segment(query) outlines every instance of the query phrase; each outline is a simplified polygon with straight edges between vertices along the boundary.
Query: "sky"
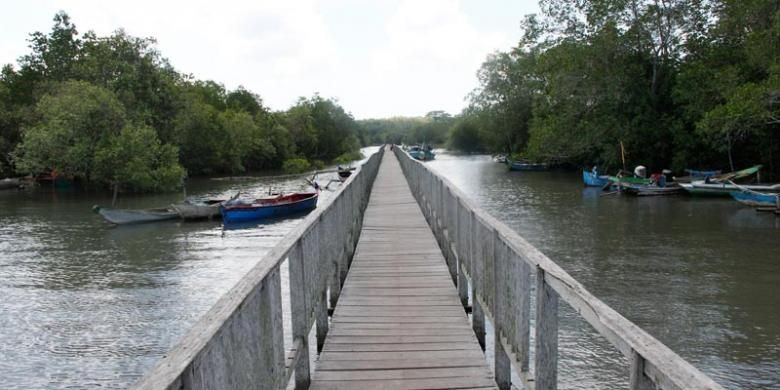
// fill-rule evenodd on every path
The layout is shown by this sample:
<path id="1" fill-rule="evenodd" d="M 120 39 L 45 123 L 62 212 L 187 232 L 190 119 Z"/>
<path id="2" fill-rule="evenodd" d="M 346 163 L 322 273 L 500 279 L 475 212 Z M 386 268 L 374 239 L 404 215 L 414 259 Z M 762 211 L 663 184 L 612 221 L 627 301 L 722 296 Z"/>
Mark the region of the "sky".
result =
<path id="1" fill-rule="evenodd" d="M 65 10 L 81 34 L 91 29 L 100 35 L 107 35 L 121 27 L 134 36 L 155 38 L 160 51 L 178 71 L 224 84 L 226 88 L 233 89 L 240 85 L 260 95 L 265 105 L 275 110 L 283 110 L 294 104 L 298 97 L 316 94 L 335 99 L 358 119 L 398 116 L 420 116 L 430 111 L 441 110 L 457 115 L 466 104 L 466 95 L 477 86 L 476 71 L 489 53 L 514 47 L 522 35 L 520 23 L 524 15 L 538 12 L 537 0 L 296 0 L 178 1 L 156 0 L 113 1 L 97 0 L 35 0 L 9 2 L 0 14 L 0 64 L 13 63 L 29 51 L 27 39 L 33 31 L 50 32 L 55 12 Z"/>

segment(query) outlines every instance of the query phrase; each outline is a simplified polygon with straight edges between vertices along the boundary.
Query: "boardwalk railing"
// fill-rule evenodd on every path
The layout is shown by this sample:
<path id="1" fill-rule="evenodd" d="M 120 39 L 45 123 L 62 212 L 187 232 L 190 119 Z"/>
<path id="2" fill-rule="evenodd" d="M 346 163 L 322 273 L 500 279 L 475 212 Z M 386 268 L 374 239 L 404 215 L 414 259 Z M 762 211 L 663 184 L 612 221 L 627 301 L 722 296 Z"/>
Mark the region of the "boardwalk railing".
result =
<path id="1" fill-rule="evenodd" d="M 561 268 L 512 230 L 476 206 L 457 187 L 399 149 L 395 148 L 407 180 L 442 249 L 453 279 L 457 283 L 461 302 L 467 304 L 469 281 L 472 291 L 473 328 L 484 349 L 485 315 L 493 322 L 495 333 L 495 377 L 500 389 L 509 389 L 512 367 L 527 384 L 533 383 L 536 389 L 553 389 L 557 387 L 558 339 L 558 301 L 566 302 L 630 361 L 630 389 L 722 389 L 718 384 L 649 334 L 628 320 L 587 291 L 584 287 Z M 534 283 L 536 292 L 535 319 L 534 374 L 532 380 L 529 371 L 530 342 L 531 294 Z"/>
<path id="2" fill-rule="evenodd" d="M 318 349 L 322 347 L 328 326 L 326 297 L 329 291 L 332 304 L 337 300 L 361 230 L 362 218 L 383 152 L 383 148 L 352 174 L 330 199 L 324 200 L 304 220 L 267 254 L 229 291 L 218 300 L 215 304 L 156 366 L 134 386 L 139 389 L 285 389 L 294 371 L 296 388 L 307 388 L 310 382 L 309 333 L 316 321 Z M 285 353 L 280 268 L 288 260 L 293 348 L 288 357 Z"/>

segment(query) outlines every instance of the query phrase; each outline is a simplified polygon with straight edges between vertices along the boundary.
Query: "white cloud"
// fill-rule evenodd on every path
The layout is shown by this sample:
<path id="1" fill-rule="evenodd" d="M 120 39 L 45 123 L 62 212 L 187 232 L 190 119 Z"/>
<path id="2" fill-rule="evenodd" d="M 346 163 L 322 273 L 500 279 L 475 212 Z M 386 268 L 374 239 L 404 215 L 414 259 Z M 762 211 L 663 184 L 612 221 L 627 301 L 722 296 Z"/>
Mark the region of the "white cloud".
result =
<path id="1" fill-rule="evenodd" d="M 81 32 L 91 29 L 102 35 L 123 27 L 130 35 L 156 37 L 160 50 L 179 71 L 224 83 L 229 89 L 242 85 L 260 94 L 268 105 L 275 109 L 285 109 L 300 96 L 310 96 L 317 91 L 328 97 L 338 97 L 345 108 L 361 118 L 397 115 L 421 115 L 430 110 L 441 109 L 456 113 L 464 106 L 464 96 L 476 85 L 475 72 L 489 51 L 508 48 L 513 42 L 507 31 L 517 27 L 495 26 L 477 28 L 458 0 L 386 0 L 368 3 L 356 0 L 247 0 L 218 2 L 202 0 L 187 1 L 141 0 L 120 3 L 94 0 L 47 0 L 34 3 L 16 1 L 10 14 L 0 15 L 0 25 L 14 23 L 12 34 L 0 35 L 0 59 L 11 62 L 28 51 L 22 36 L 34 30 L 48 31 L 51 18 L 57 10 L 62 9 L 69 13 Z M 371 15 L 370 19 L 355 21 L 362 15 Z"/>
<path id="2" fill-rule="evenodd" d="M 396 98 L 390 103 L 396 112 L 421 115 L 430 110 L 443 109 L 456 114 L 464 106 L 464 97 L 475 85 L 475 73 L 488 52 L 509 46 L 509 37 L 500 32 L 480 31 L 473 26 L 457 0 L 405 1 L 400 2 L 395 12 L 386 23 L 387 41 L 370 55 L 368 79 L 371 88 Z"/>

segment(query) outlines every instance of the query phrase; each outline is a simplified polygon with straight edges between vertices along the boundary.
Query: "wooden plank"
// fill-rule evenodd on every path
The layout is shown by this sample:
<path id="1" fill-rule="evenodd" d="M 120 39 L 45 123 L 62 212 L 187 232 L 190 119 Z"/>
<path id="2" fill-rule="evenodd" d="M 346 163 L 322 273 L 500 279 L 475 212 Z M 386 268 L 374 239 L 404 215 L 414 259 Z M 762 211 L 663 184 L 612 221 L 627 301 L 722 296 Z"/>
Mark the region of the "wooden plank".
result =
<path id="1" fill-rule="evenodd" d="M 319 381 L 313 384 L 311 390 L 338 389 L 348 390 L 355 389 L 361 390 L 370 389 L 381 389 L 385 390 L 406 389 L 461 389 L 484 388 L 495 388 L 495 386 L 490 378 L 464 377 L 459 377 L 455 378 L 431 378 L 425 379 L 391 380 L 355 381 Z"/>
<path id="2" fill-rule="evenodd" d="M 495 388 L 493 377 L 463 309 L 448 266 L 436 240 L 410 191 L 395 157 L 389 154 L 383 159 L 362 223 L 363 229 L 335 310 L 327 338 L 315 372 L 311 388 L 491 388 Z"/>
<path id="3" fill-rule="evenodd" d="M 490 378 L 490 372 L 483 367 L 463 367 L 451 368 L 408 369 L 386 370 L 352 371 L 339 372 L 333 371 L 322 371 L 315 374 L 316 380 L 323 381 L 368 380 L 409 379 L 411 379 L 473 377 L 486 378 Z"/>
<path id="4" fill-rule="evenodd" d="M 335 352 L 348 352 L 352 351 L 357 352 L 395 351 L 446 351 L 471 350 L 478 348 L 478 344 L 471 342 L 453 342 L 431 343 L 394 344 L 340 344 L 336 343 L 330 344 L 326 341 L 326 351 Z"/>

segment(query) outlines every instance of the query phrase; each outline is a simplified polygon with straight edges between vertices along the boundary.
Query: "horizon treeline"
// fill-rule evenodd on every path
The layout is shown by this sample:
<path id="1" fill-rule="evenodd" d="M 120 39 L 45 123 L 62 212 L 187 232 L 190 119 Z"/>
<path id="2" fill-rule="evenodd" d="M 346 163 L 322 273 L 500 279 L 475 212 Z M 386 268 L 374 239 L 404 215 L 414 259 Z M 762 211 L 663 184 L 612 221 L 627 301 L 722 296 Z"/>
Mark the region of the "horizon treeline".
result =
<path id="1" fill-rule="evenodd" d="M 643 164 L 657 171 L 663 168 L 735 169 L 762 163 L 777 179 L 780 160 L 780 3 L 776 0 L 590 0 L 573 2 L 566 0 L 540 0 L 540 15 L 529 15 L 522 21 L 523 37 L 515 47 L 489 55 L 477 73 L 479 85 L 468 97 L 469 106 L 451 120 L 446 138 L 448 147 L 461 151 L 503 153 L 538 161 L 561 161 L 577 166 L 622 167 L 620 143 L 624 145 L 628 164 Z M 407 132 L 404 139 L 406 143 L 426 141 Z M 398 136 L 388 130 L 388 140 Z"/>
<path id="2" fill-rule="evenodd" d="M 240 86 L 234 90 L 226 90 L 222 84 L 179 72 L 155 49 L 155 39 L 132 37 L 120 29 L 109 36 L 99 36 L 90 31 L 81 35 L 66 13 L 61 11 L 54 18 L 53 28 L 48 34 L 37 32 L 30 34 L 30 53 L 18 59 L 18 66 L 5 65 L 0 74 L 0 177 L 51 172 L 97 185 L 132 191 L 161 191 L 179 187 L 185 175 L 232 174 L 249 170 L 286 168 L 299 171 L 318 167 L 330 162 L 345 162 L 360 158 L 361 132 L 355 119 L 334 100 L 316 95 L 300 99 L 286 111 L 274 112 L 265 107 L 259 95 Z"/>

